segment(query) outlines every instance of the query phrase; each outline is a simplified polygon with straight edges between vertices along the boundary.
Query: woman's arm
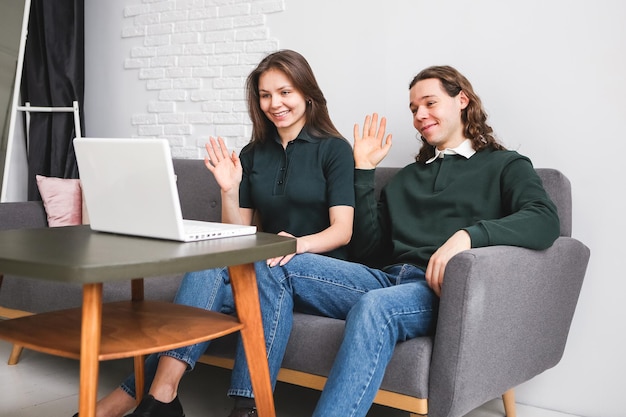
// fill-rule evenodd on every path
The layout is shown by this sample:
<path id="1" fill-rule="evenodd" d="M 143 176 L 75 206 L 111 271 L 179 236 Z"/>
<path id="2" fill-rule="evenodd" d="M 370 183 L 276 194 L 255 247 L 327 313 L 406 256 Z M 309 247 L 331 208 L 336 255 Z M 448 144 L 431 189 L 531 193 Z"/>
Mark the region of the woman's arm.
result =
<path id="1" fill-rule="evenodd" d="M 252 225 L 255 211 L 249 208 L 241 208 L 239 205 L 239 190 L 238 190 L 225 192 L 223 189 L 221 193 L 222 211 L 222 222 L 227 223 L 235 224 Z"/>
<path id="2" fill-rule="evenodd" d="M 240 159 L 234 152 L 230 154 L 223 139 L 219 136 L 217 141 L 211 136 L 209 142 L 205 146 L 207 153 L 205 160 L 205 165 L 214 176 L 221 189 L 222 213 L 222 222 L 226 223 L 251 225 L 254 213 L 253 209 L 240 208 L 239 201 L 239 187 L 241 183 L 243 172 Z"/>
<path id="3" fill-rule="evenodd" d="M 329 208 L 330 226 L 327 228 L 317 233 L 305 236 L 297 237 L 297 246 L 296 253 L 277 258 L 269 259 L 268 266 L 285 265 L 295 254 L 308 253 L 323 253 L 331 251 L 349 243 L 352 235 L 352 231 L 354 214 L 354 208 L 350 206 L 334 206 Z M 280 232 L 279 235 L 295 237 L 285 232 Z"/>

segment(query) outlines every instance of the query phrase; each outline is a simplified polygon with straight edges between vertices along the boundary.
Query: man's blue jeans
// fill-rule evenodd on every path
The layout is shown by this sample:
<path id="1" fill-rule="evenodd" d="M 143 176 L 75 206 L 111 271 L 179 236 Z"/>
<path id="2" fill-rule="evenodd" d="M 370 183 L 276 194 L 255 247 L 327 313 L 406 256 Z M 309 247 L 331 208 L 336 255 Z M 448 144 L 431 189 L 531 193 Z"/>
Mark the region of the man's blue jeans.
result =
<path id="1" fill-rule="evenodd" d="M 425 282 L 423 271 L 415 266 L 400 264 L 381 270 L 316 254 L 302 254 L 296 256 L 284 266 L 269 268 L 264 261 L 255 264 L 272 386 L 274 386 L 292 326 L 293 310 L 347 320 L 344 340 L 314 415 L 322 417 L 342 416 L 365 416 L 379 387 L 396 342 L 431 333 L 434 328 L 439 300 Z M 222 268 L 186 274 L 176 297 L 175 302 L 227 313 L 233 313 L 233 302 L 227 273 Z M 243 348 L 238 344 L 229 395 L 252 397 L 252 390 Z M 192 368 L 209 343 L 204 343 L 163 353 L 186 362 Z M 158 359 L 153 354 L 146 362 L 146 387 L 152 382 Z M 134 382 L 131 377 L 122 386 L 132 396 Z"/>

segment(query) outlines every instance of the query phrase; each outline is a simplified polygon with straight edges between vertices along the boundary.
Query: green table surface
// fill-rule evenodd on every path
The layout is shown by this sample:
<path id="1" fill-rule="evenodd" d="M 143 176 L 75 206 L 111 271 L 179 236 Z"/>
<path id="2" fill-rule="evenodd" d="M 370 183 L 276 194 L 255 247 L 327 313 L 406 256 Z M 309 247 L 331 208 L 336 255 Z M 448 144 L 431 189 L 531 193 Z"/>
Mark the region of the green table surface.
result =
<path id="1" fill-rule="evenodd" d="M 5 275 L 10 274 L 65 282 L 94 283 L 155 276 L 249 263 L 295 252 L 296 239 L 260 232 L 253 235 L 215 239 L 196 242 L 181 242 L 129 236 L 92 231 L 88 226 L 72 226 L 35 229 L 20 229 L 0 231 L 0 271 Z"/>

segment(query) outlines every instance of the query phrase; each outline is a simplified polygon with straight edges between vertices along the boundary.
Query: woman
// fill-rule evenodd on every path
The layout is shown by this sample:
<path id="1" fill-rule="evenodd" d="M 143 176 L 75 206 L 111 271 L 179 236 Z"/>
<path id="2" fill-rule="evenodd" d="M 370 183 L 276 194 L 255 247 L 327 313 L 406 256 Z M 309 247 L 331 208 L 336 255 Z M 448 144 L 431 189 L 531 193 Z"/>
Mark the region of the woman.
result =
<path id="1" fill-rule="evenodd" d="M 346 246 L 351 237 L 354 209 L 354 192 L 353 185 L 354 165 L 351 146 L 335 128 L 329 116 L 324 96 L 306 59 L 294 51 L 284 50 L 268 55 L 247 78 L 247 100 L 253 129 L 251 141 L 238 156 L 228 151 L 223 138 L 209 138 L 205 163 L 221 187 L 222 221 L 228 223 L 251 224 L 258 218 L 261 231 L 297 237 L 297 253 L 319 253 L 343 259 L 347 256 Z M 184 373 L 192 368 L 208 346 L 208 342 L 150 356 L 146 362 L 146 386 L 150 391 L 130 416 L 183 417 L 184 413 L 177 396 L 178 385 Z M 186 273 L 174 302 L 234 314 L 234 305 L 227 268 Z M 258 278 L 259 291 L 271 380 L 274 387 L 287 340 L 274 341 L 275 324 L 291 326 L 278 318 L 274 287 L 280 285 L 276 280 Z M 235 407 L 229 417 L 255 416 L 256 412 L 244 352 L 239 341 L 229 395 L 235 398 Z M 135 404 L 134 377 L 130 376 L 124 383 L 97 404 L 97 416 L 121 416 Z M 287 264 L 295 254 L 255 263 L 257 277 L 269 276 L 269 268 Z"/>

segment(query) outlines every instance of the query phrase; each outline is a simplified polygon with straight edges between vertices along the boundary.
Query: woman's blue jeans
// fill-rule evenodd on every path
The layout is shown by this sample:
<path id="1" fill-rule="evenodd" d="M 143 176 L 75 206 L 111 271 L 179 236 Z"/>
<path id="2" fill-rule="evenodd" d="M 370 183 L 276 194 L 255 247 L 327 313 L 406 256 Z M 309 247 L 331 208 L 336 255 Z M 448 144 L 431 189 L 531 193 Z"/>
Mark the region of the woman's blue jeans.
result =
<path id="1" fill-rule="evenodd" d="M 302 254 L 294 257 L 285 266 L 269 268 L 264 261 L 255 263 L 271 381 L 274 388 L 291 329 L 294 310 L 306 313 L 347 320 L 344 339 L 315 412 L 313 416 L 328 417 L 365 416 L 373 401 L 397 342 L 431 333 L 435 326 L 438 298 L 425 282 L 423 270 L 411 265 L 401 264 L 381 270 L 316 254 Z M 233 314 L 234 305 L 227 272 L 224 268 L 186 274 L 176 297 L 176 302 Z M 239 341 L 228 395 L 252 397 L 252 389 L 243 349 Z M 209 343 L 204 343 L 163 353 L 182 360 L 192 368 Z M 157 355 L 151 355 L 146 362 L 146 387 L 150 386 L 158 361 Z M 122 386 L 130 395 L 134 395 L 134 381 L 131 375 Z"/>
<path id="2" fill-rule="evenodd" d="M 228 314 L 235 314 L 234 301 L 227 268 L 212 269 L 192 272 L 185 274 L 175 297 L 174 303 L 187 305 Z M 281 338 L 277 342 L 281 346 L 276 346 L 273 342 L 276 331 L 265 324 L 278 322 L 274 308 L 275 294 L 280 292 L 280 283 L 270 278 L 269 269 L 264 261 L 255 263 L 261 309 L 272 382 L 272 387 L 275 386 L 276 376 L 281 364 L 287 341 Z M 145 363 L 145 393 L 148 393 L 157 369 L 160 356 L 170 356 L 188 364 L 188 370 L 192 370 L 200 356 L 204 353 L 210 341 L 155 354 L 149 355 Z M 253 397 L 251 382 L 249 377 L 247 363 L 241 340 L 239 337 L 236 350 L 235 363 L 231 378 L 231 388 L 227 394 L 235 396 Z M 131 396 L 136 397 L 134 375 L 129 375 L 120 387 Z M 289 334 L 290 328 L 287 332 L 287 339 Z"/>

